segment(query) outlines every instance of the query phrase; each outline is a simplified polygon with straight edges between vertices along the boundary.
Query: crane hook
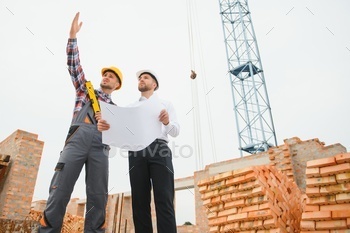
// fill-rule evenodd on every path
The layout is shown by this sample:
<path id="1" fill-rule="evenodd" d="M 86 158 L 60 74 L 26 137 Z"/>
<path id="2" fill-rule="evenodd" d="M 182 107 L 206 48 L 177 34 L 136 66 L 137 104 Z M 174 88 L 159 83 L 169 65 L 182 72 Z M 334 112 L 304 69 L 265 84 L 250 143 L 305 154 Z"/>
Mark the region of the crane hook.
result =
<path id="1" fill-rule="evenodd" d="M 191 74 L 190 77 L 191 79 L 195 79 L 197 75 L 195 72 L 196 71 L 191 70 Z"/>

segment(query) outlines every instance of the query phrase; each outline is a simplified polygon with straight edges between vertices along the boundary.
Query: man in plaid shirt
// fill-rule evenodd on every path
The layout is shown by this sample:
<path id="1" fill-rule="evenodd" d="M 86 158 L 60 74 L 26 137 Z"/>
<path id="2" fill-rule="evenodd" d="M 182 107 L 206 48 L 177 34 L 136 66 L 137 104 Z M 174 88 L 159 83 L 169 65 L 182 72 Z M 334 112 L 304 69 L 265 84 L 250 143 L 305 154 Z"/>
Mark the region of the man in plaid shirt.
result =
<path id="1" fill-rule="evenodd" d="M 100 117 L 98 113 L 94 113 L 89 96 L 87 92 L 85 75 L 80 63 L 79 54 L 76 35 L 82 26 L 82 22 L 79 23 L 79 11 L 73 20 L 70 31 L 70 35 L 67 46 L 67 63 L 73 84 L 76 90 L 76 97 L 73 118 L 64 146 L 57 164 L 55 168 L 55 172 L 50 184 L 49 195 L 46 207 L 41 218 L 39 232 L 42 233 L 60 233 L 67 205 L 70 199 L 75 184 L 84 165 L 86 174 L 86 190 L 87 198 L 85 220 L 84 232 L 105 232 L 105 210 L 107 202 L 108 192 L 108 158 L 109 146 L 102 143 L 102 133 L 97 130 L 97 121 Z M 102 79 L 100 84 L 100 88 L 94 91 L 98 100 L 113 104 L 111 97 L 112 92 L 121 88 L 122 84 L 122 74 L 118 68 L 112 66 L 101 69 Z"/>

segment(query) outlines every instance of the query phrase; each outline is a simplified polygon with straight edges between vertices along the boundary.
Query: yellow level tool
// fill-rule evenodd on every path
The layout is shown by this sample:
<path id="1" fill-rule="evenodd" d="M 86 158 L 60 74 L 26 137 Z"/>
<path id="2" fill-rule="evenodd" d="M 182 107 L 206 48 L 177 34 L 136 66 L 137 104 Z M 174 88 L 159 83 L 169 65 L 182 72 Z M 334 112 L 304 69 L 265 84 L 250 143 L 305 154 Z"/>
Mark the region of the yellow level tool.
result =
<path id="1" fill-rule="evenodd" d="M 85 83 L 88 93 L 90 100 L 92 104 L 92 107 L 94 111 L 94 113 L 100 112 L 100 107 L 96 97 L 95 91 L 91 83 L 91 81 L 86 81 L 86 83 Z"/>

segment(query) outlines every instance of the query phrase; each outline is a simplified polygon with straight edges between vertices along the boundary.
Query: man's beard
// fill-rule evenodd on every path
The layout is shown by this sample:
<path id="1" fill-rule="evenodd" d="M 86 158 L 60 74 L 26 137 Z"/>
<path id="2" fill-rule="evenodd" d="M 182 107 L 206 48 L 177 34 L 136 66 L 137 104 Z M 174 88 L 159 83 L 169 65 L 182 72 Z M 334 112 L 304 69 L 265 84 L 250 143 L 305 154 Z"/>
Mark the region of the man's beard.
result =
<path id="1" fill-rule="evenodd" d="M 152 89 L 148 86 L 146 85 L 140 86 L 139 84 L 138 89 L 141 93 L 142 92 L 150 91 Z"/>
<path id="2" fill-rule="evenodd" d="M 110 86 L 106 84 L 101 83 L 100 86 L 102 89 L 109 89 L 111 90 L 114 89 Z"/>

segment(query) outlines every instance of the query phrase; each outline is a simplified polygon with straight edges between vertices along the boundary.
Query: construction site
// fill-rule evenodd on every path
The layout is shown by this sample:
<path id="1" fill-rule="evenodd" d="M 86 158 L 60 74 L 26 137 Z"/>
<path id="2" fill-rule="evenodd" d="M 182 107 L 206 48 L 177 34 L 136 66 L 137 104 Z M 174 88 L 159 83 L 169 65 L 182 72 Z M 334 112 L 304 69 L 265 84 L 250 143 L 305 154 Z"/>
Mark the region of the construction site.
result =
<path id="1" fill-rule="evenodd" d="M 193 204 L 194 222 L 177 223 L 177 233 L 350 233 L 350 154 L 344 144 L 325 142 L 323 138 L 300 138 L 297 134 L 287 138 L 277 138 L 274 119 L 267 88 L 265 74 L 259 50 L 252 19 L 255 15 L 250 10 L 247 0 L 219 0 L 219 6 L 224 38 L 223 42 L 225 47 L 227 67 L 226 77 L 232 96 L 234 121 L 237 141 L 231 143 L 237 145 L 238 149 L 232 153 L 238 156 L 231 159 L 212 162 L 204 166 L 203 159 L 204 150 L 202 138 L 209 135 L 211 142 L 215 141 L 210 115 L 208 121 L 209 131 L 206 136 L 202 131 L 199 97 L 198 86 L 203 76 L 195 68 L 195 55 L 190 53 L 191 71 L 189 75 L 192 109 L 185 114 L 191 113 L 193 117 L 192 123 L 194 139 L 194 154 L 196 158 L 197 168 L 188 176 L 175 179 L 175 192 L 190 191 Z M 4 138 L 0 138 L 0 233 L 38 233 L 41 218 L 46 207 L 47 200 L 35 200 L 34 193 L 46 143 L 36 131 L 31 132 L 20 128 Z M 106 210 L 105 233 L 134 233 L 131 191 L 117 192 L 108 192 L 108 200 Z M 85 198 L 72 197 L 69 201 L 64 219 L 61 233 L 84 233 L 84 223 L 87 210 Z M 152 195 L 151 210 L 153 227 L 157 225 L 155 204 Z M 194 19 L 192 2 L 188 0 L 188 17 Z M 188 33 L 193 36 L 195 22 L 189 20 Z M 206 109 L 211 107 L 206 98 Z M 204 88 L 207 95 L 212 89 Z M 215 158 L 215 146 L 212 153 Z M 294 7 L 285 14 L 293 11 Z M 196 49 L 190 46 L 191 51 Z"/>
<path id="2" fill-rule="evenodd" d="M 350 153 L 346 153 L 346 148 L 340 144 L 327 145 L 318 139 L 302 140 L 296 137 L 284 140 L 284 144 L 270 148 L 266 151 L 240 158 L 208 165 L 202 170 L 194 172 L 193 176 L 175 180 L 176 191 L 194 188 L 195 216 L 195 223 L 190 225 L 182 225 L 177 227 L 178 233 L 229 232 L 283 233 L 292 232 L 310 232 L 346 233 L 350 227 Z M 45 200 L 32 202 L 33 193 L 39 164 L 44 143 L 38 139 L 38 135 L 18 130 L 0 143 L 0 148 L 7 153 L 1 155 L 1 175 L 0 232 L 37 232 L 39 219 L 46 204 Z M 130 193 L 116 193 L 108 195 L 107 216 L 107 227 L 106 232 L 134 232 L 132 218 Z M 62 233 L 75 232 L 83 232 L 85 208 L 85 199 L 72 198 L 69 203 L 64 221 Z M 153 224 L 155 224 L 155 211 L 152 203 Z"/>

